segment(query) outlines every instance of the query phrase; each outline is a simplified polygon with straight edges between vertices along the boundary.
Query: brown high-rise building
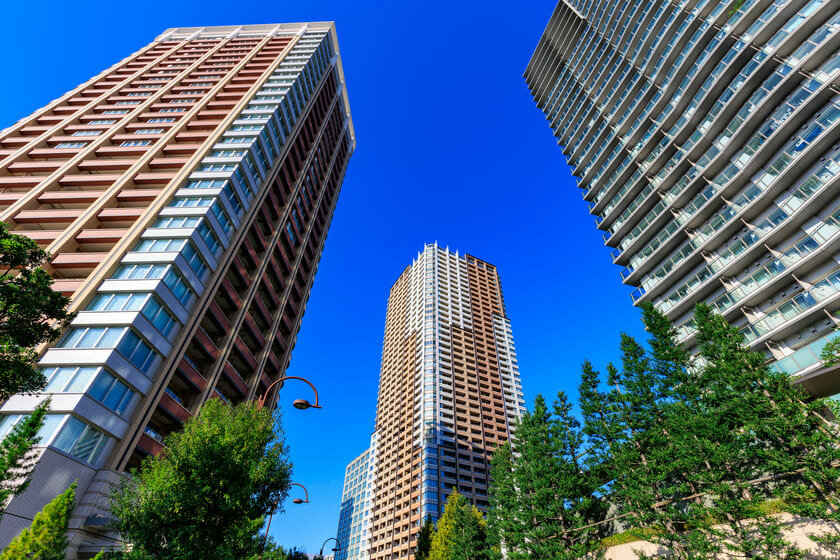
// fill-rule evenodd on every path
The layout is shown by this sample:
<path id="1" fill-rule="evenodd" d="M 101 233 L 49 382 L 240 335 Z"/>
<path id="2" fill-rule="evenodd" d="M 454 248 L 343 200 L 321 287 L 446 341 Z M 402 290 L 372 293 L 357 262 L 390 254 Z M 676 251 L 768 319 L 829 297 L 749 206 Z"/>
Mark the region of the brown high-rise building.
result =
<path id="1" fill-rule="evenodd" d="M 375 429 L 370 450 L 348 467 L 339 526 L 337 560 L 383 560 L 412 558 L 420 526 L 427 515 L 437 520 L 453 487 L 484 512 L 488 505 L 490 459 L 497 446 L 511 438 L 511 425 L 525 410 L 510 322 L 506 315 L 499 276 L 494 266 L 469 255 L 462 256 L 430 244 L 401 275 L 391 289 L 388 303 Z"/>
<path id="2" fill-rule="evenodd" d="M 123 471 L 161 450 L 161 437 L 178 428 L 212 397 L 235 403 L 260 395 L 287 367 L 354 142 L 353 130 L 333 23 L 292 24 L 170 29 L 128 58 L 0 133 L 0 218 L 16 233 L 28 236 L 54 256 L 47 269 L 56 279 L 55 288 L 71 297 L 71 310 L 79 313 L 60 341 L 43 350 L 39 364 L 49 381 L 42 394 L 13 396 L 0 408 L 0 436 L 50 394 L 52 401 L 40 441 L 40 456 L 29 489 L 10 503 L 0 525 L 0 546 L 10 541 L 48 501 L 78 479 L 78 503 L 70 525 L 71 553 L 86 559 L 110 540 L 106 530 L 108 490 Z"/>

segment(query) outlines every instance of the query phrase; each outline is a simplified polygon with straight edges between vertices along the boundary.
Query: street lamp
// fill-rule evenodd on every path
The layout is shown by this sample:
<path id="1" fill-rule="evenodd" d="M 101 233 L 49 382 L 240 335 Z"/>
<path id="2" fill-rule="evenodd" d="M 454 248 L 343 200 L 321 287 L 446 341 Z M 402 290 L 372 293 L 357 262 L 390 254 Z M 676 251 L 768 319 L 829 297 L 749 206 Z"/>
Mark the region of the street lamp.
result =
<path id="1" fill-rule="evenodd" d="M 290 483 L 289 487 L 290 486 L 298 486 L 302 488 L 305 494 L 305 500 L 301 500 L 300 498 L 296 498 L 292 501 L 296 504 L 309 503 L 308 491 L 307 490 L 302 484 L 296 483 Z"/>
<path id="2" fill-rule="evenodd" d="M 261 559 L 263 555 L 265 547 L 267 543 L 271 521 L 274 514 L 279 503 L 279 499 L 274 505 L 270 514 L 267 522 L 265 535 L 263 544 L 261 552 L 259 558 Z M 293 501 L 294 504 L 310 503 L 307 489 L 302 484 L 298 483 L 290 483 L 289 486 L 298 486 L 302 488 L 305 494 L 305 500 L 301 500 L 300 498 L 295 498 Z"/>
<path id="3" fill-rule="evenodd" d="M 304 399 L 298 399 L 292 402 L 294 407 L 302 410 L 312 408 L 320 409 L 318 392 L 314 385 L 306 379 L 298 376 L 286 376 L 279 378 L 269 385 L 265 392 L 258 400 L 257 404 L 258 408 L 264 408 L 269 393 L 273 387 L 279 383 L 289 379 L 293 379 L 300 380 L 306 383 L 311 387 L 315 394 L 315 403 L 313 404 Z"/>
<path id="4" fill-rule="evenodd" d="M 336 546 L 333 550 L 333 552 L 336 552 L 340 550 L 340 545 L 339 541 L 335 538 L 331 537 L 324 541 L 321 548 L 319 552 L 319 556 L 323 558 L 324 546 L 331 540 L 335 540 L 336 542 Z"/>

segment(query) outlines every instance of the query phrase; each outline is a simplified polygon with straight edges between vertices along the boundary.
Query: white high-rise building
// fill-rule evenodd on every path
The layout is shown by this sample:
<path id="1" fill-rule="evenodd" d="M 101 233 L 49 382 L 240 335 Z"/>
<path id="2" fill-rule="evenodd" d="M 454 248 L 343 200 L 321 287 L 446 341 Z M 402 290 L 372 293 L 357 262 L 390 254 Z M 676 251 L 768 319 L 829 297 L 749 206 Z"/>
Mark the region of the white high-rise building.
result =
<path id="1" fill-rule="evenodd" d="M 651 302 L 676 324 L 681 341 L 694 348 L 693 306 L 704 300 L 731 322 L 740 328 L 751 348 L 764 352 L 775 367 L 791 374 L 816 396 L 840 392 L 838 368 L 824 368 L 819 353 L 840 324 L 840 18 L 840 2 L 829 0 L 631 0 L 560 0 L 524 74 L 538 107 L 544 112 L 579 181 L 579 185 L 626 284 L 634 286 L 634 303 Z"/>

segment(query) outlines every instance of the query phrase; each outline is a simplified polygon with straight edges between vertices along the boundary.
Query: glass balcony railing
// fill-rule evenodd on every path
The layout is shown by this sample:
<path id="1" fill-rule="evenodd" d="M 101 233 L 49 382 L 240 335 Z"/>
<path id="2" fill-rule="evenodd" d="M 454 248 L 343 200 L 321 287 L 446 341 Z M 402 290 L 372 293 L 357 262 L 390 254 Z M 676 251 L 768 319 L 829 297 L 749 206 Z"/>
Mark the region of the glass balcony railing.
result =
<path id="1" fill-rule="evenodd" d="M 790 355 L 776 361 L 770 366 L 775 370 L 792 375 L 809 367 L 821 361 L 820 355 L 824 346 L 832 339 L 838 336 L 837 332 L 832 332 L 827 335 L 812 342 L 794 352 Z"/>

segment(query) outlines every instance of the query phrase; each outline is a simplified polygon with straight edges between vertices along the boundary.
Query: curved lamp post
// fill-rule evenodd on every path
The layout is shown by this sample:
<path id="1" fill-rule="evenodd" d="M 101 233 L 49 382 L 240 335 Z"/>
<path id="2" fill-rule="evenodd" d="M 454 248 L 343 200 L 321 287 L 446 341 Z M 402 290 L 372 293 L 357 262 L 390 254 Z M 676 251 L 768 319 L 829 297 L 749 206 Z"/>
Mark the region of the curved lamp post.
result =
<path id="1" fill-rule="evenodd" d="M 309 503 L 309 498 L 307 489 L 301 484 L 297 483 L 290 483 L 289 486 L 298 486 L 302 488 L 305 494 L 305 500 L 301 500 L 300 498 L 295 498 L 292 502 L 296 504 Z"/>
<path id="2" fill-rule="evenodd" d="M 266 531 L 262 548 L 259 558 L 261 559 L 264 552 L 265 547 L 267 543 L 271 521 L 279 502 L 276 502 L 269 516 L 266 527 Z M 302 488 L 305 494 L 305 499 L 295 498 L 293 501 L 294 504 L 310 503 L 307 489 L 302 484 L 298 483 L 290 483 L 289 486 L 298 486 Z"/>
<path id="3" fill-rule="evenodd" d="M 281 382 L 291 379 L 300 380 L 304 382 L 310 386 L 315 394 L 315 404 L 311 403 L 307 400 L 303 399 L 298 399 L 293 402 L 294 407 L 302 410 L 310 408 L 320 409 L 318 392 L 314 385 L 311 382 L 304 378 L 296 376 L 286 376 L 279 378 L 270 384 L 262 396 L 258 399 L 257 404 L 258 408 L 262 408 L 264 407 L 269 394 L 272 388 Z"/>
<path id="4" fill-rule="evenodd" d="M 331 537 L 324 541 L 321 548 L 319 552 L 319 556 L 323 557 L 324 548 L 329 541 L 331 540 L 335 540 L 336 542 L 336 547 L 332 550 L 335 552 L 340 550 L 340 545 L 339 541 L 335 538 Z"/>

